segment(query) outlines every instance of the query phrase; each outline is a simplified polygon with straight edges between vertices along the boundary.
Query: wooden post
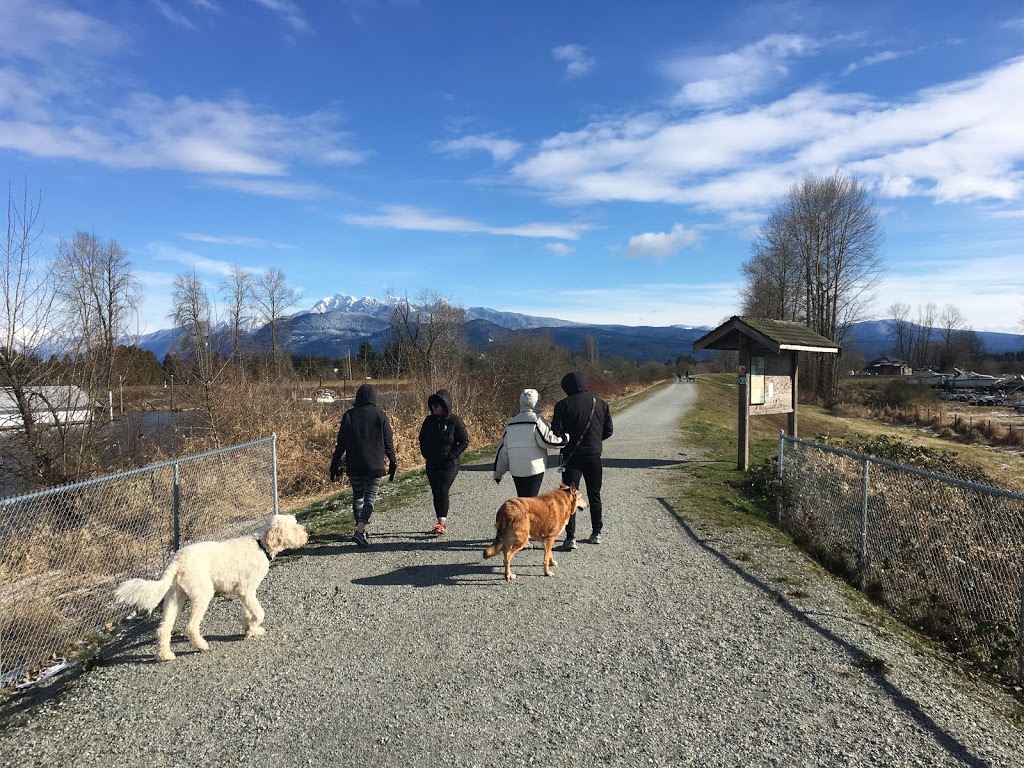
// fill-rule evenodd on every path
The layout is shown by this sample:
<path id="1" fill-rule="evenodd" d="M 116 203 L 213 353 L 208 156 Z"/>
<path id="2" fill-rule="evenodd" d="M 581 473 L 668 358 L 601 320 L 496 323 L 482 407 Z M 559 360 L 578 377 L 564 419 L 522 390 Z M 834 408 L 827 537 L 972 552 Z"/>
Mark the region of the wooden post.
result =
<path id="1" fill-rule="evenodd" d="M 791 405 L 792 409 L 788 415 L 787 425 L 789 435 L 793 437 L 798 437 L 797 430 L 798 421 L 797 417 L 798 403 L 798 380 L 799 382 L 798 370 L 799 352 L 794 350 L 790 351 L 791 359 L 792 381 Z"/>
<path id="2" fill-rule="evenodd" d="M 745 339 L 741 339 L 738 352 L 739 368 L 737 372 L 738 378 L 738 469 L 745 472 L 749 466 L 749 366 L 750 362 L 749 347 Z"/>

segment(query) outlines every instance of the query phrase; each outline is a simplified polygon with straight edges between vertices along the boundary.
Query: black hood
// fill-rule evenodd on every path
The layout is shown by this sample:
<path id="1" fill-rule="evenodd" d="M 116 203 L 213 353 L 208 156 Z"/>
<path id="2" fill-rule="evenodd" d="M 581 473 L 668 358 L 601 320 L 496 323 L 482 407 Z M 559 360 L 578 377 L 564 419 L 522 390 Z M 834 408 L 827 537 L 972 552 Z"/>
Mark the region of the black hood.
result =
<path id="1" fill-rule="evenodd" d="M 451 414 L 452 410 L 452 398 L 450 392 L 445 389 L 440 389 L 434 394 L 429 396 L 427 402 L 428 409 L 432 409 L 435 404 L 439 404 L 444 407 L 446 416 Z"/>
<path id="2" fill-rule="evenodd" d="M 369 404 L 378 405 L 378 396 L 376 388 L 371 384 L 363 383 L 356 391 L 354 404 L 356 407 Z"/>
<path id="3" fill-rule="evenodd" d="M 568 395 L 572 395 L 587 390 L 587 383 L 584 374 L 578 371 L 574 371 L 566 374 L 561 380 L 560 385 L 563 391 Z"/>

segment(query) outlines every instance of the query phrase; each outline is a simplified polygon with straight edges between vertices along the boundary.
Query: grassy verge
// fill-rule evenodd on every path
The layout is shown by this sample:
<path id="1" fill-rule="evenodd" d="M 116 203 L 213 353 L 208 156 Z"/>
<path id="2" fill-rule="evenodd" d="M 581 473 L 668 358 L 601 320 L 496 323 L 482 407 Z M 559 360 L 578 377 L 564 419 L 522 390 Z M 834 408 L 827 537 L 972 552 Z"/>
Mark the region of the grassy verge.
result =
<path id="1" fill-rule="evenodd" d="M 812 588 L 800 573 L 832 578 L 807 555 L 796 555 L 797 548 L 785 533 L 770 523 L 766 512 L 750 494 L 750 476 L 737 470 L 737 412 L 735 376 L 725 374 L 704 376 L 698 380 L 699 400 L 681 421 L 688 461 L 686 471 L 678 474 L 672 492 L 677 508 L 686 511 L 686 519 L 733 559 L 763 575 L 785 597 L 800 597 L 804 587 Z M 885 434 L 912 445 L 954 453 L 958 461 L 981 470 L 995 484 L 1019 490 L 1024 457 L 998 452 L 987 446 L 961 444 L 912 428 L 899 428 L 867 419 L 832 415 L 821 408 L 800 405 L 798 427 L 802 436 L 812 439 L 859 442 Z M 967 663 L 949 655 L 939 645 L 895 618 L 889 611 L 838 578 L 832 580 L 849 607 L 869 623 L 905 639 L 919 653 L 942 658 L 957 665 L 966 676 L 995 684 L 992 689 L 1012 694 L 1017 702 L 1008 709 L 1000 707 L 1013 720 L 1024 725 L 1024 702 L 1019 691 L 977 674 Z M 786 415 L 750 418 L 750 465 L 753 471 L 777 453 L 778 433 L 785 425 Z M 767 542 L 795 553 L 798 575 L 780 574 L 777 560 L 769 552 L 750 546 L 750 537 L 727 535 L 729 531 L 756 531 Z M 885 675 L 889 670 L 886 660 L 867 659 L 865 669 Z"/>

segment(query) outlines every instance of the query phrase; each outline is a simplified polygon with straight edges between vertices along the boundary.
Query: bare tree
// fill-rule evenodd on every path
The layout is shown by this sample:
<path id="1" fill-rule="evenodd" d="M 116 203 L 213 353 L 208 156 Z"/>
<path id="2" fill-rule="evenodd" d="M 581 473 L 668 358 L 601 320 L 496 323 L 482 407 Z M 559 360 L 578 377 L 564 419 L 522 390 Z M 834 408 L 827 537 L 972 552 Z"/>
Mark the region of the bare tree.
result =
<path id="1" fill-rule="evenodd" d="M 396 302 L 391 321 L 391 333 L 395 344 L 408 358 L 412 375 L 422 383 L 427 391 L 432 391 L 437 384 L 444 379 L 449 387 L 459 371 L 467 348 L 464 327 L 466 315 L 465 308 L 450 303 L 447 299 L 432 291 L 424 291 L 417 297 L 418 305 L 414 305 L 406 298 Z"/>
<path id="2" fill-rule="evenodd" d="M 103 242 L 93 234 L 79 230 L 70 240 L 62 238 L 58 247 L 57 268 L 61 276 L 59 296 L 66 314 L 70 333 L 80 341 L 80 351 L 90 372 L 89 383 L 93 389 L 109 389 L 117 383 L 115 350 L 135 319 L 142 292 L 141 284 L 134 274 L 128 252 L 114 240 Z"/>
<path id="3" fill-rule="evenodd" d="M 251 315 L 251 303 L 254 285 L 253 275 L 238 265 L 233 263 L 228 275 L 221 284 L 221 293 L 225 301 L 225 312 L 228 329 L 229 354 L 232 361 L 239 365 L 242 358 L 242 341 L 247 323 Z"/>
<path id="4" fill-rule="evenodd" d="M 179 346 L 181 358 L 194 382 L 199 385 L 202 410 L 208 431 L 217 447 L 221 445 L 221 434 L 220 415 L 215 390 L 218 379 L 228 364 L 218 353 L 214 336 L 214 308 L 205 285 L 194 270 L 176 275 L 172 295 L 172 306 L 171 317 L 175 327 L 181 331 Z"/>
<path id="5" fill-rule="evenodd" d="M 834 173 L 826 177 L 809 176 L 791 189 L 786 197 L 769 216 L 762 233 L 763 247 L 755 247 L 755 257 L 760 253 L 785 257 L 788 266 L 792 255 L 799 267 L 799 279 L 793 276 L 794 270 L 785 270 L 793 281 L 784 295 L 797 303 L 791 314 L 820 334 L 843 345 L 850 326 L 863 316 L 884 269 L 879 252 L 883 239 L 875 208 L 864 186 L 855 180 Z M 822 396 L 833 395 L 838 377 L 838 361 L 832 355 L 819 355 L 808 373 L 808 384 L 813 391 Z M 779 315 L 790 313 L 786 305 L 777 301 L 753 302 L 752 288 L 768 287 L 767 281 L 751 287 L 749 274 L 745 304 L 772 309 L 775 319 L 790 319 Z M 770 271 L 754 269 L 753 276 L 772 275 Z"/>
<path id="6" fill-rule="evenodd" d="M 284 273 L 276 268 L 271 268 L 254 279 L 251 294 L 257 317 L 264 323 L 268 335 L 269 353 L 279 375 L 285 370 L 288 327 L 286 312 L 298 303 L 298 294 L 287 285 Z"/>
<path id="7" fill-rule="evenodd" d="M 918 308 L 918 314 L 915 331 L 915 354 L 912 362 L 918 368 L 927 368 L 932 358 L 932 337 L 935 331 L 934 327 L 938 313 L 938 309 L 936 304 L 930 302 Z"/>
<path id="8" fill-rule="evenodd" d="M 941 311 L 939 317 L 939 335 L 942 345 L 942 350 L 939 357 L 939 365 L 944 371 L 953 365 L 954 359 L 954 344 L 957 336 L 965 326 L 966 319 L 957 307 L 952 304 L 946 304 Z"/>
<path id="9" fill-rule="evenodd" d="M 53 427 L 40 423 L 39 418 L 49 410 L 51 418 L 44 420 L 60 425 L 61 402 L 47 402 L 47 385 L 55 383 L 58 360 L 65 355 L 58 324 L 56 280 L 53 263 L 39 254 L 38 243 L 42 233 L 39 218 L 41 198 L 30 199 L 27 181 L 19 205 L 9 185 L 6 234 L 0 247 L 0 289 L 2 296 L 0 313 L 0 384 L 15 407 L 23 429 L 12 432 L 5 452 L 6 460 L 15 466 L 23 478 L 31 482 L 58 482 L 67 478 L 72 471 L 63 460 L 61 440 L 56 445 L 52 439 Z M 62 428 L 68 429 L 66 417 Z"/>
<path id="10" fill-rule="evenodd" d="M 910 330 L 910 306 L 901 302 L 895 302 L 886 310 L 890 317 L 886 322 L 897 353 L 901 359 L 906 360 L 910 358 L 911 335 Z"/>
<path id="11" fill-rule="evenodd" d="M 780 209 L 770 214 L 762 228 L 758 238 L 752 245 L 752 258 L 741 266 L 741 270 L 745 280 L 742 297 L 742 313 L 749 317 L 795 321 L 801 321 L 803 283 L 800 261 L 793 249 L 788 233 L 788 225 L 786 217 Z"/>

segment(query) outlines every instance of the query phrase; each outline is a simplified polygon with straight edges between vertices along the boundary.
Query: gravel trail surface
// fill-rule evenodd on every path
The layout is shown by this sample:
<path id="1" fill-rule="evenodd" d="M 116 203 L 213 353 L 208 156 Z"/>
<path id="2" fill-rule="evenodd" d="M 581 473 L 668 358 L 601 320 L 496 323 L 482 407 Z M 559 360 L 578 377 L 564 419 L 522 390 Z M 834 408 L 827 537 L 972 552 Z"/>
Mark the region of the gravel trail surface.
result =
<path id="1" fill-rule="evenodd" d="M 371 550 L 333 541 L 275 563 L 259 594 L 266 613 L 266 637 L 241 642 L 236 602 L 216 600 L 203 624 L 211 651 L 197 654 L 176 634 L 174 662 L 154 663 L 154 623 L 104 651 L 104 664 L 0 731 L 0 766 L 302 766 L 306 765 L 419 766 L 1019 766 L 1024 764 L 1024 734 L 1003 715 L 1006 700 L 957 676 L 944 662 L 851 609 L 845 588 L 760 532 L 702 529 L 687 518 L 685 503 L 672 504 L 664 481 L 686 475 L 692 456 L 677 425 L 696 395 L 694 384 L 673 383 L 615 416 L 615 434 L 605 445 L 605 543 L 559 554 L 555 578 L 543 577 L 541 548 L 524 550 L 512 561 L 519 580 L 505 583 L 499 558 L 483 561 L 480 552 L 493 536 L 494 512 L 514 490 L 508 477 L 497 487 L 486 464 L 466 465 L 455 482 L 448 536 L 436 539 L 423 533 L 434 523 L 428 494 L 372 521 Z M 589 514 L 583 511 L 578 535 L 590 535 Z M 558 483 L 554 469 L 545 478 L 544 491 Z"/>

